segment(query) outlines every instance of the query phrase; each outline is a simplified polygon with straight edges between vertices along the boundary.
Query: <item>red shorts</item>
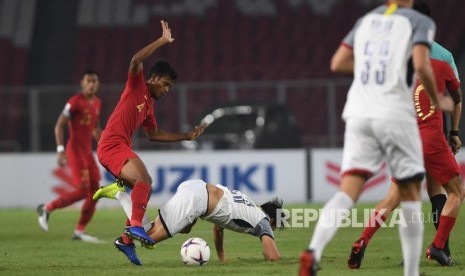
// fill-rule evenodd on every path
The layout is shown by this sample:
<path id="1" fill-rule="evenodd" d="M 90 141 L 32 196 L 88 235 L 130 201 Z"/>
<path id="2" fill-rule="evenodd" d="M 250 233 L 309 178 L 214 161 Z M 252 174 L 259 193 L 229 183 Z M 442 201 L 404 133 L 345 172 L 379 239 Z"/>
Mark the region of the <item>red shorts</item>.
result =
<path id="1" fill-rule="evenodd" d="M 97 154 L 99 161 L 103 167 L 105 167 L 114 177 L 119 178 L 122 169 L 125 164 L 129 159 L 133 158 L 138 157 L 127 144 L 120 142 L 114 142 L 110 143 L 99 143 L 97 149 Z"/>
<path id="2" fill-rule="evenodd" d="M 443 131 L 420 131 L 423 144 L 423 149 L 425 168 L 427 174 L 435 180 L 439 185 L 443 185 L 450 181 L 454 177 L 460 174 L 460 168 L 449 146 Z"/>
<path id="3" fill-rule="evenodd" d="M 86 187 L 96 186 L 92 188 L 98 188 L 99 182 L 101 178 L 100 172 L 98 167 L 93 156 L 92 152 L 88 153 L 82 153 L 77 150 L 73 150 L 72 147 L 67 147 L 66 154 L 68 161 L 68 166 L 70 167 L 72 174 L 72 180 L 73 184 L 77 187 L 88 186 Z"/>

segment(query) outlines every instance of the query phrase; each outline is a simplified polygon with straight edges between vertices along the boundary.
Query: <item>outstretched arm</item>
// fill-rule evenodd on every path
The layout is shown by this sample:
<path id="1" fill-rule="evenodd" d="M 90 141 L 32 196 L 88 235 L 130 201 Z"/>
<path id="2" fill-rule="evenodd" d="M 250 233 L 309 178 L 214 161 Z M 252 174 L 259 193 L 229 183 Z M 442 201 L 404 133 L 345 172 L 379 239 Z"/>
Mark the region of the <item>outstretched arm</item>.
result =
<path id="1" fill-rule="evenodd" d="M 129 72 L 133 75 L 137 75 L 141 71 L 143 67 L 142 62 L 154 53 L 158 49 L 162 46 L 171 43 L 175 40 L 171 36 L 171 31 L 169 27 L 167 22 L 161 21 L 162 30 L 163 30 L 162 36 L 150 44 L 138 51 L 132 58 L 130 63 Z"/>
<path id="2" fill-rule="evenodd" d="M 216 249 L 218 258 L 221 263 L 224 263 L 226 260 L 224 254 L 224 249 L 223 245 L 224 237 L 224 228 L 220 227 L 221 226 L 214 225 L 213 230 L 214 239 L 215 249 Z"/>
<path id="3" fill-rule="evenodd" d="M 174 142 L 186 140 L 194 140 L 199 136 L 202 134 L 206 127 L 206 125 L 202 124 L 204 125 L 197 126 L 193 129 L 187 133 L 172 133 L 158 128 L 154 129 L 147 129 L 147 135 L 150 141 L 165 142 Z"/>
<path id="4" fill-rule="evenodd" d="M 280 259 L 280 255 L 276 245 L 274 239 L 267 235 L 263 235 L 261 238 L 262 245 L 263 249 L 263 253 L 265 260 L 270 261 L 277 261 Z"/>

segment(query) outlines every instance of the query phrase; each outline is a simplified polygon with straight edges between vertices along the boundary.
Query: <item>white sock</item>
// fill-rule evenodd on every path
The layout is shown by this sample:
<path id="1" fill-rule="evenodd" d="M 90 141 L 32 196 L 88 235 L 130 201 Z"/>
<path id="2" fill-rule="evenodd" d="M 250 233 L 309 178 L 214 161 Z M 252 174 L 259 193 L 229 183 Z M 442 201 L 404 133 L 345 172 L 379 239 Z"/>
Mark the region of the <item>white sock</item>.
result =
<path id="1" fill-rule="evenodd" d="M 321 258 L 323 251 L 325 247 L 333 237 L 336 232 L 337 231 L 342 219 L 342 213 L 347 212 L 354 204 L 354 203 L 350 196 L 343 192 L 339 191 L 327 202 L 322 211 L 314 232 L 312 239 L 309 245 L 309 249 L 312 249 L 314 252 L 316 260 L 319 262 Z"/>
<path id="2" fill-rule="evenodd" d="M 132 202 L 131 198 L 127 192 L 119 191 L 115 194 L 115 197 L 123 208 L 128 218 L 130 219 L 132 215 Z M 146 214 L 145 213 L 142 222 L 142 224 L 144 228 L 145 231 L 147 231 L 151 228 L 151 224 L 150 220 Z"/>
<path id="3" fill-rule="evenodd" d="M 422 220 L 419 221 L 419 215 L 421 211 L 422 204 L 421 201 L 401 201 L 400 206 L 406 223 L 406 227 L 399 225 L 399 233 L 401 242 L 404 265 L 404 276 L 415 276 L 419 275 L 419 266 L 422 246 L 424 227 Z"/>

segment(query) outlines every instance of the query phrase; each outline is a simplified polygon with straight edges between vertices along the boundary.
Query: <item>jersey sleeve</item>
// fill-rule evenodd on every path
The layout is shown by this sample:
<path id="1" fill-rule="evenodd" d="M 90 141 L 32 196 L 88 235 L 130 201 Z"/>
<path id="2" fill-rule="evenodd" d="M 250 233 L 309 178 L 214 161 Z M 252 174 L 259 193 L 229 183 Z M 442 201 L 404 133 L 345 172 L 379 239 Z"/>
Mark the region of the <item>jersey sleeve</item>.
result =
<path id="1" fill-rule="evenodd" d="M 69 99 L 64 108 L 62 112 L 63 115 L 69 118 L 72 118 L 73 114 L 75 114 L 78 109 L 78 103 L 75 97 Z"/>
<path id="2" fill-rule="evenodd" d="M 266 235 L 274 239 L 274 235 L 269 221 L 268 218 L 264 218 L 255 226 L 254 230 L 255 236 L 259 237 L 261 240 L 262 236 Z"/>
<path id="3" fill-rule="evenodd" d="M 447 64 L 445 64 L 444 69 L 444 75 L 447 89 L 450 91 L 454 91 L 458 89 L 460 87 L 460 83 L 453 70 L 451 66 Z"/>
<path id="4" fill-rule="evenodd" d="M 455 76 L 460 83 L 460 80 L 457 67 L 455 63 L 454 57 L 453 57 L 452 53 L 449 52 L 448 54 L 447 61 L 448 63 L 451 67 Z"/>
<path id="5" fill-rule="evenodd" d="M 143 75 L 144 76 L 143 70 L 141 70 L 136 76 L 132 75 L 131 72 L 128 72 L 127 86 L 130 87 L 136 87 L 140 85 L 145 83 L 144 79 Z"/>
<path id="6" fill-rule="evenodd" d="M 340 44 L 350 49 L 353 49 L 354 44 L 355 34 L 356 31 L 359 26 L 362 19 L 359 19 L 351 30 L 344 38 Z"/>
<path id="7" fill-rule="evenodd" d="M 412 45 L 422 44 L 427 45 L 429 48 L 433 42 L 435 34 L 436 28 L 435 23 L 429 18 L 425 16 L 421 15 L 417 16 L 417 21 L 412 31 Z"/>

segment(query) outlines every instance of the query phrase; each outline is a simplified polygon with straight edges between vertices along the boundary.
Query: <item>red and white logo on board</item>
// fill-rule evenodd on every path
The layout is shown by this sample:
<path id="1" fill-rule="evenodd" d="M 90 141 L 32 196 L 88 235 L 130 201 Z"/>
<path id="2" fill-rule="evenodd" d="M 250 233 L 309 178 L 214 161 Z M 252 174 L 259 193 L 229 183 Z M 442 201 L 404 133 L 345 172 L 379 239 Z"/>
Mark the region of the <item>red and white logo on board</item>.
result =
<path id="1" fill-rule="evenodd" d="M 55 184 L 52 188 L 53 192 L 57 195 L 60 196 L 68 193 L 75 190 L 78 187 L 73 184 L 71 171 L 70 171 L 69 167 L 65 166 L 67 167 L 58 167 L 53 170 L 52 173 L 57 180 L 59 180 L 59 183 Z"/>

